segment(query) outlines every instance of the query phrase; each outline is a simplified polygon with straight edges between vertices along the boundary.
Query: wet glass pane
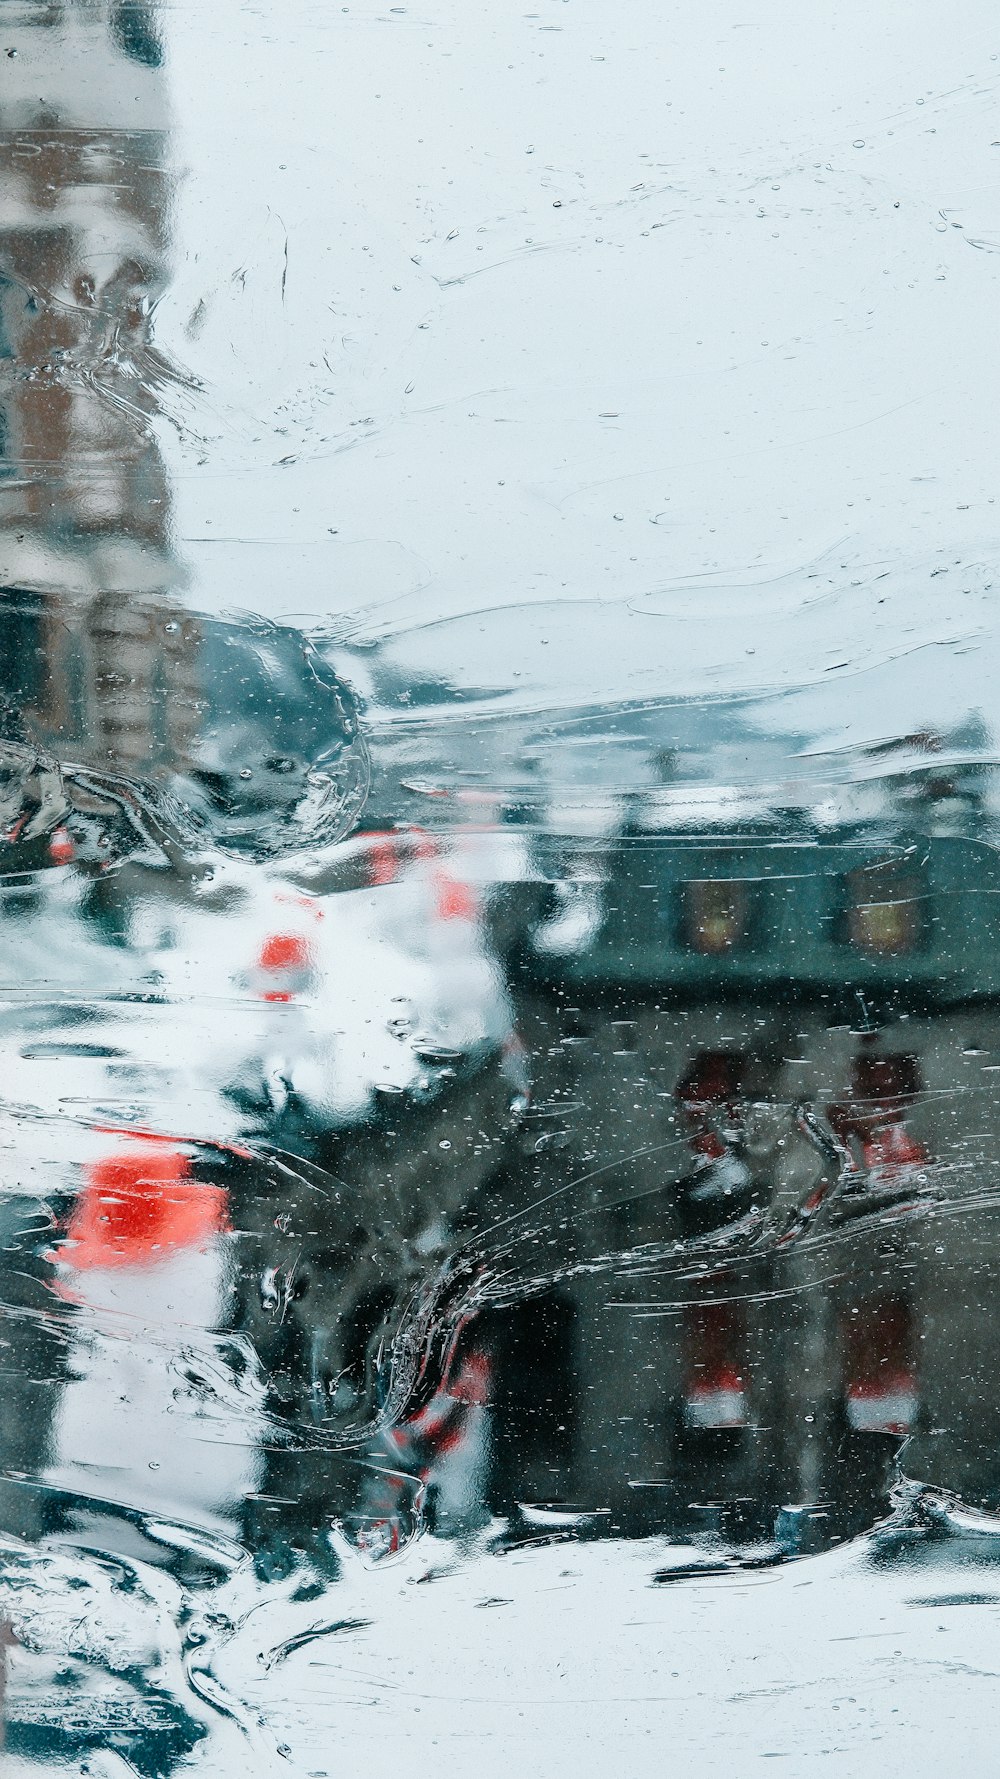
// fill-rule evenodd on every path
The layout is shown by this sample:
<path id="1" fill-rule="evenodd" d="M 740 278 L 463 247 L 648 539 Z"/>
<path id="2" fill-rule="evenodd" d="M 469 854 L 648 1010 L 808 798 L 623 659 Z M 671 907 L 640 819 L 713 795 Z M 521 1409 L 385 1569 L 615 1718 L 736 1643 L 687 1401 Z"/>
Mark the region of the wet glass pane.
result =
<path id="1" fill-rule="evenodd" d="M 1000 800 L 996 753 L 998 54 L 987 8 L 765 10 L 567 0 L 388 6 L 372 0 L 0 0 L 0 1734 L 11 1779 L 530 1774 L 729 1774 L 780 1758 L 789 1772 L 937 1774 L 989 1759 L 1000 1608 L 1000 1113 Z"/>

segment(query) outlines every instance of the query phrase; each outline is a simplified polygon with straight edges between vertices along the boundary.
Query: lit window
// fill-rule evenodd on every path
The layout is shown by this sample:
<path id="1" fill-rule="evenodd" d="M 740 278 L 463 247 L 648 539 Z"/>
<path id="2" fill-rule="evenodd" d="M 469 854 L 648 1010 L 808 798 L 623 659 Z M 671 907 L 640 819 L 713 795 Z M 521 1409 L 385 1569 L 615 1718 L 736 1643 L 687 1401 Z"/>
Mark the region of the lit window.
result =
<path id="1" fill-rule="evenodd" d="M 921 883 L 914 875 L 901 873 L 894 865 L 882 865 L 852 873 L 849 879 L 849 904 L 847 914 L 847 938 L 854 947 L 875 956 L 888 957 L 903 955 L 913 950 L 921 937 L 922 924 Z"/>
<path id="2" fill-rule="evenodd" d="M 722 956 L 735 949 L 746 939 L 749 925 L 749 898 L 747 885 L 737 880 L 693 880 L 683 885 L 683 933 L 685 942 L 690 949 L 707 956 Z"/>

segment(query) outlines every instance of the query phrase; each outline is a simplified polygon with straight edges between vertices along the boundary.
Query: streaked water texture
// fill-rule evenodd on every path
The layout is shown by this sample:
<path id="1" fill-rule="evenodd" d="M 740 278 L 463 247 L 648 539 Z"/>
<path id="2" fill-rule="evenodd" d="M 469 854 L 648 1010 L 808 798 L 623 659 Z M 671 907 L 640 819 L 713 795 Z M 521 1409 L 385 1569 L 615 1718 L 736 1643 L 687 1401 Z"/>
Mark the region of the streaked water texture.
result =
<path id="1" fill-rule="evenodd" d="M 795 1772 L 939 1774 L 990 1757 L 999 1604 L 1000 926 L 995 329 L 1000 221 L 996 22 L 976 0 L 942 25 L 936 9 L 716 12 L 592 0 L 334 7 L 307 0 L 0 0 L 0 1733 L 11 1778 L 434 1774 L 727 1774 L 779 1757 Z"/>

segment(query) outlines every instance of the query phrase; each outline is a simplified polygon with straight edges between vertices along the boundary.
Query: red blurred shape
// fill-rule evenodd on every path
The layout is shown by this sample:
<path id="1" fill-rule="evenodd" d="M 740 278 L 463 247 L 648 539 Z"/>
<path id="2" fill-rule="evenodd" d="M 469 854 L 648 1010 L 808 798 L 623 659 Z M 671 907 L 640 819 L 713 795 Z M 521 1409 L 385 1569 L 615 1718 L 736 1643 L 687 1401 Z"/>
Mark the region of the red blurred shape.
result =
<path id="1" fill-rule="evenodd" d="M 925 1147 L 908 1133 L 902 1123 L 894 1123 L 862 1143 L 863 1164 L 880 1183 L 891 1184 L 909 1174 L 912 1170 L 923 1166 L 929 1160 Z"/>
<path id="2" fill-rule="evenodd" d="M 844 1359 L 844 1397 L 847 1422 L 856 1431 L 904 1435 L 913 1424 L 918 1406 L 915 1354 L 916 1345 L 913 1310 L 907 1299 L 887 1297 L 868 1301 L 845 1313 L 842 1322 L 842 1340 Z"/>
<path id="3" fill-rule="evenodd" d="M 481 1350 L 475 1348 L 466 1353 L 445 1384 L 445 1394 L 455 1400 L 473 1406 L 486 1406 L 491 1398 L 492 1367 L 489 1355 Z"/>
<path id="4" fill-rule="evenodd" d="M 62 826 L 53 831 L 49 843 L 49 855 L 55 865 L 66 865 L 74 860 L 76 851 L 75 844 L 68 830 Z"/>
<path id="5" fill-rule="evenodd" d="M 58 1256 L 80 1270 L 156 1264 L 178 1249 L 202 1248 L 228 1225 L 228 1194 L 224 1188 L 192 1179 L 190 1158 L 178 1146 L 145 1142 L 142 1147 L 124 1150 L 86 1165 L 86 1186 L 75 1207 L 67 1231 L 68 1240 Z"/>
<path id="6" fill-rule="evenodd" d="M 363 838 L 366 846 L 366 864 L 369 886 L 376 887 L 392 884 L 400 878 L 406 866 L 413 862 L 426 861 L 436 856 L 438 848 L 433 838 L 420 828 L 368 832 Z"/>
<path id="7" fill-rule="evenodd" d="M 259 964 L 262 969 L 271 970 L 307 967 L 309 959 L 309 949 L 306 940 L 299 934 L 276 934 L 270 936 L 265 940 L 260 953 Z"/>
<path id="8" fill-rule="evenodd" d="M 438 918 L 445 921 L 458 919 L 471 921 L 475 919 L 478 911 L 477 896 L 472 888 L 444 872 L 438 872 L 435 881 L 437 896 L 436 911 Z"/>
<path id="9" fill-rule="evenodd" d="M 685 1359 L 684 1420 L 689 1427 L 697 1429 L 734 1429 L 746 1426 L 749 1420 L 746 1386 L 746 1330 L 739 1305 L 718 1302 L 691 1306 L 685 1316 Z"/>
<path id="10" fill-rule="evenodd" d="M 908 1132 L 904 1120 L 918 1099 L 922 1085 L 918 1058 L 911 1054 L 881 1054 L 867 1049 L 853 1059 L 851 1099 L 829 1108 L 830 1125 L 853 1151 L 855 1171 L 860 1163 L 873 1185 L 894 1186 L 925 1165 L 929 1159 L 926 1147 Z"/>
<path id="11" fill-rule="evenodd" d="M 919 1060 L 914 1054 L 881 1054 L 872 1050 L 863 1050 L 854 1058 L 852 1071 L 854 1096 L 858 1099 L 873 1102 L 897 1111 L 903 1102 L 914 1098 L 920 1093 L 922 1084 Z"/>
<path id="12" fill-rule="evenodd" d="M 264 1001 L 288 1003 L 307 986 L 311 962 L 311 951 L 307 940 L 299 933 L 278 933 L 270 935 L 264 940 L 257 962 L 260 985 L 259 994 Z"/>
<path id="13" fill-rule="evenodd" d="M 368 873 L 370 885 L 374 887 L 390 884 L 397 880 L 401 867 L 401 850 L 398 836 L 390 834 L 374 834 L 369 837 L 368 856 Z"/>

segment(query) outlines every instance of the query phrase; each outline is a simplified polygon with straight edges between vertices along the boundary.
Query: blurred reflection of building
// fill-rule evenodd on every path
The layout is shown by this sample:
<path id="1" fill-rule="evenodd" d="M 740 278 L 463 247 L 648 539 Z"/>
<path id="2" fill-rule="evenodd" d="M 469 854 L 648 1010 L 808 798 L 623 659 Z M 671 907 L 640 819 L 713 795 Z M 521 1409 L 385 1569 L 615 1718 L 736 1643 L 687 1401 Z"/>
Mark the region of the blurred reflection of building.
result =
<path id="1" fill-rule="evenodd" d="M 169 491 L 152 426 L 165 369 L 150 341 L 151 316 L 167 277 L 169 187 L 167 112 L 150 9 L 112 4 L 69 6 L 10 30 L 0 113 L 0 577 L 6 590 L 2 644 L 6 698 L 36 719 L 43 737 L 93 745 L 94 757 L 129 764 L 142 756 L 158 690 L 147 664 L 153 615 L 139 604 L 149 598 L 162 610 L 178 575 L 169 550 Z M 185 688 L 191 650 L 180 630 L 165 654 Z"/>
<path id="2" fill-rule="evenodd" d="M 181 813 L 238 849 L 291 844 L 295 826 L 319 826 L 363 798 L 367 774 L 352 701 L 294 632 L 201 622 L 182 606 L 183 575 L 170 547 L 170 489 L 157 438 L 166 391 L 184 382 L 152 342 L 153 313 L 168 280 L 171 167 L 162 59 L 153 8 L 136 0 L 101 0 L 28 15 L 9 34 L 0 117 L 0 739 L 36 744 L 58 759 L 170 791 Z"/>

